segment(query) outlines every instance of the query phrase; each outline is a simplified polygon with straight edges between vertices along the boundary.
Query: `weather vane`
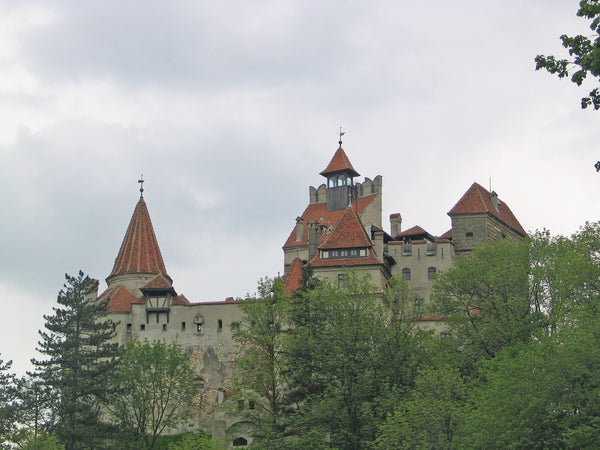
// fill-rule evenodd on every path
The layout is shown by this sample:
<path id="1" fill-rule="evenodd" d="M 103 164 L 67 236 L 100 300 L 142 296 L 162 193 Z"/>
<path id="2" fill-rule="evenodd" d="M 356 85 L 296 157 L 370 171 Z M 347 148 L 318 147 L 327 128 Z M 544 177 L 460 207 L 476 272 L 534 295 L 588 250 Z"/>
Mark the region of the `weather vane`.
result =
<path id="1" fill-rule="evenodd" d="M 144 181 L 143 177 L 143 173 L 138 181 L 139 184 L 140 182 L 140 198 L 143 199 L 143 190 L 144 192 L 143 185 Z"/>
<path id="2" fill-rule="evenodd" d="M 339 140 L 339 144 L 341 148 L 342 142 L 342 136 L 344 136 L 345 132 L 342 132 L 342 128 L 340 125 Z"/>

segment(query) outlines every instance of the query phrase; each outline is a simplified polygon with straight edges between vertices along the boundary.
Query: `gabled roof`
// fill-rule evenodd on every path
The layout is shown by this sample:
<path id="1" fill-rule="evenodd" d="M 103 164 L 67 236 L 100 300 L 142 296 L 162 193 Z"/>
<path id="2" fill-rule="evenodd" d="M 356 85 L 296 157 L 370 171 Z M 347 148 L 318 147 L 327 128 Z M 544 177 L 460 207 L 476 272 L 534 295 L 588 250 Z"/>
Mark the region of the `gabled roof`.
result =
<path id="1" fill-rule="evenodd" d="M 161 274 L 159 274 L 150 281 L 139 290 L 143 290 L 141 291 L 148 290 L 168 290 L 172 289 L 172 281 Z"/>
<path id="2" fill-rule="evenodd" d="M 363 226 L 358 216 L 352 207 L 347 207 L 335 226 L 333 230 L 330 234 L 319 247 L 319 249 L 359 248 L 372 247 L 372 243 Z"/>
<path id="3" fill-rule="evenodd" d="M 410 228 L 400 233 L 398 236 L 408 236 L 419 235 L 428 234 L 423 228 L 417 225 Z"/>
<path id="4" fill-rule="evenodd" d="M 296 242 L 296 226 L 291 232 L 283 247 L 284 249 L 307 245 L 308 241 L 308 223 L 311 219 L 319 224 L 327 227 L 335 225 L 343 214 L 344 210 L 327 211 L 327 205 L 325 201 L 321 203 L 312 203 L 307 206 L 301 217 L 303 221 L 303 238 Z M 365 208 L 376 198 L 378 194 L 374 194 L 362 197 L 353 202 L 356 213 L 360 215 Z"/>
<path id="5" fill-rule="evenodd" d="M 141 197 L 136 206 L 111 273 L 108 277 L 125 274 L 150 273 L 161 274 L 169 278 L 164 263 L 156 237 L 153 228 L 145 201 Z"/>
<path id="6" fill-rule="evenodd" d="M 353 167 L 344 151 L 341 146 L 337 150 L 328 165 L 326 169 L 319 173 L 326 177 L 329 175 L 340 172 L 349 172 L 351 176 L 355 177 L 360 175 Z"/>
<path id="7" fill-rule="evenodd" d="M 292 262 L 285 275 L 283 280 L 286 292 L 292 294 L 302 286 L 301 280 L 302 278 L 302 261 L 297 256 Z"/>
<path id="8" fill-rule="evenodd" d="M 498 198 L 498 207 L 496 208 L 492 202 L 492 194 L 482 186 L 475 182 L 467 191 L 463 196 L 450 211 L 447 215 L 472 214 L 489 213 L 498 219 L 518 233 L 525 237 L 526 233 L 508 206 Z"/>

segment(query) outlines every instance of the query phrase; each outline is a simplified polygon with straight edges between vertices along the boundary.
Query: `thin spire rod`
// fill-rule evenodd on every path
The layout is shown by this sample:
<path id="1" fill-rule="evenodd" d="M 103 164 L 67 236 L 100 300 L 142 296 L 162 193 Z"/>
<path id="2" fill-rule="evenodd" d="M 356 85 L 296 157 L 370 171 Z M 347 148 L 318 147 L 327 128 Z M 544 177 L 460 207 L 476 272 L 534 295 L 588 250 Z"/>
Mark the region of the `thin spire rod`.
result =
<path id="1" fill-rule="evenodd" d="M 143 177 L 143 173 L 138 181 L 138 182 L 140 185 L 140 199 L 143 199 L 143 191 L 144 193 L 143 185 L 144 181 Z"/>
<path id="2" fill-rule="evenodd" d="M 342 132 L 342 128 L 340 125 L 339 138 L 339 144 L 341 148 L 342 142 L 342 136 L 346 135 L 345 134 L 345 132 Z"/>

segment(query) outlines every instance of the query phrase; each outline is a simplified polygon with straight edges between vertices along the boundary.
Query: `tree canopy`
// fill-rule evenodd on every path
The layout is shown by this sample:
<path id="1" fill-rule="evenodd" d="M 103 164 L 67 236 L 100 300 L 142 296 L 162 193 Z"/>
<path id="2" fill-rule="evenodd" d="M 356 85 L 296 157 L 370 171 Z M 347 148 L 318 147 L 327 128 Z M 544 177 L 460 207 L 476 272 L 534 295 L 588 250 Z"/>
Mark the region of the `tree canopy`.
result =
<path id="1" fill-rule="evenodd" d="M 544 69 L 560 78 L 571 77 L 571 81 L 580 87 L 589 74 L 598 81 L 600 77 L 600 0 L 580 0 L 577 16 L 591 20 L 590 28 L 595 35 L 589 37 L 581 35 L 572 36 L 564 35 L 560 37 L 563 46 L 568 50 L 570 59 L 562 59 L 551 56 L 539 55 L 535 58 L 536 70 Z M 586 108 L 591 105 L 596 110 L 600 109 L 600 89 L 596 87 L 581 99 L 581 107 Z M 600 169 L 599 164 L 596 169 Z"/>

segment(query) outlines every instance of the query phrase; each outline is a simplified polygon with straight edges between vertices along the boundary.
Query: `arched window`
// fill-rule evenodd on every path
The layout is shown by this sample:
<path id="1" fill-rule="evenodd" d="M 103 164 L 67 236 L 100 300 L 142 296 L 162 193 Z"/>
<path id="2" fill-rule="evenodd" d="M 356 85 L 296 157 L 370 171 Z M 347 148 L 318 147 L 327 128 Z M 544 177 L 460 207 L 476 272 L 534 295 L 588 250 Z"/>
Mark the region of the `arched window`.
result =
<path id="1" fill-rule="evenodd" d="M 403 268 L 402 270 L 402 274 L 405 279 L 410 281 L 411 277 L 411 273 L 410 268 Z"/>
<path id="2" fill-rule="evenodd" d="M 241 437 L 238 437 L 233 440 L 233 447 L 247 446 L 247 441 L 245 438 Z"/>
<path id="3" fill-rule="evenodd" d="M 429 280 L 433 280 L 435 278 L 436 274 L 436 267 L 429 267 L 428 270 L 428 278 Z"/>

